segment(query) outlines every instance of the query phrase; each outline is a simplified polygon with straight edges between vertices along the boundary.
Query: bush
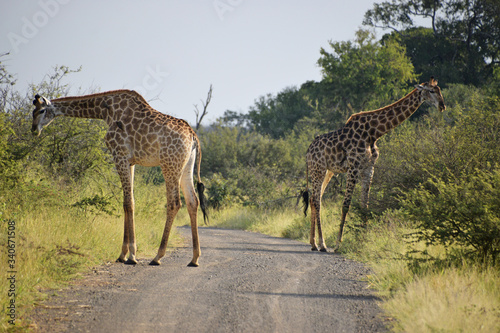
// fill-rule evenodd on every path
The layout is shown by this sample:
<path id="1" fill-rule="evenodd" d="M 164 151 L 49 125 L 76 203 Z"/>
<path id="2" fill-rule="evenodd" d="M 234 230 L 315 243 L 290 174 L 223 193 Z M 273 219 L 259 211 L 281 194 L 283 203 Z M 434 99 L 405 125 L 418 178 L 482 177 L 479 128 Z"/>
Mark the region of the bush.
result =
<path id="1" fill-rule="evenodd" d="M 449 182 L 433 177 L 418 188 L 409 192 L 403 200 L 403 205 L 410 219 L 415 222 L 417 231 L 412 234 L 414 241 L 423 241 L 428 245 L 444 245 L 447 249 L 449 255 L 460 254 L 467 258 L 478 259 L 484 262 L 496 262 L 500 253 L 500 169 L 495 167 L 494 171 L 478 171 L 472 175 Z"/>

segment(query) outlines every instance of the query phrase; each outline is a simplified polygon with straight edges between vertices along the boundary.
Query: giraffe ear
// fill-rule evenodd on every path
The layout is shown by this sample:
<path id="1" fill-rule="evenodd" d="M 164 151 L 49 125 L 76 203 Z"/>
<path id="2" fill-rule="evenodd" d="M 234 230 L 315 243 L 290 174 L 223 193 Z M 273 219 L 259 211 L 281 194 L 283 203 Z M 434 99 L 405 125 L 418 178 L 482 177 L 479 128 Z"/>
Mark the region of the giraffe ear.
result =
<path id="1" fill-rule="evenodd" d="M 42 104 L 42 99 L 41 101 L 40 96 L 41 95 L 37 94 L 36 93 L 35 98 L 33 101 L 33 105 Z"/>
<path id="2" fill-rule="evenodd" d="M 419 90 L 425 89 L 424 88 L 423 84 L 418 84 L 414 86 L 416 87 L 415 88 Z"/>

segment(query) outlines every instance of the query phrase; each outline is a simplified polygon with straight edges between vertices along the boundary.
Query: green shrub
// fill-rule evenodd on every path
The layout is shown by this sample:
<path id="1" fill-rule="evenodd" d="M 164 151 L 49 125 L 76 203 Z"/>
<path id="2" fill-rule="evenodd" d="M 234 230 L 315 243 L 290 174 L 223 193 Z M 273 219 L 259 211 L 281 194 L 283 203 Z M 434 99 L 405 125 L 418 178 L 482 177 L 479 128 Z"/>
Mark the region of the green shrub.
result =
<path id="1" fill-rule="evenodd" d="M 231 199 L 232 186 L 230 182 L 222 177 L 220 174 L 214 174 L 208 182 L 207 187 L 208 203 L 209 207 L 218 210 L 224 207 L 230 206 L 232 200 Z"/>
<path id="2" fill-rule="evenodd" d="M 492 171 L 478 171 L 472 175 L 449 182 L 433 177 L 420 187 L 409 192 L 402 201 L 409 218 L 416 223 L 416 232 L 411 235 L 414 241 L 423 241 L 428 245 L 442 245 L 446 247 L 450 258 L 457 254 L 462 255 L 467 258 L 478 259 L 484 262 L 496 262 L 500 253 L 500 169 L 496 168 Z"/>

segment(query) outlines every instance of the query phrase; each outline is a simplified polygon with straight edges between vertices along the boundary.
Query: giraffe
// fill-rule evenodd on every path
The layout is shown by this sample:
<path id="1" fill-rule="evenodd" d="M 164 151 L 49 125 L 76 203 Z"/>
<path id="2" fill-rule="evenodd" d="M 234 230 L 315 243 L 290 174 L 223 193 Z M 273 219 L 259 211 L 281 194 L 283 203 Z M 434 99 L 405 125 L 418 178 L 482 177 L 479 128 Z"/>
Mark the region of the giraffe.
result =
<path id="1" fill-rule="evenodd" d="M 159 112 L 151 107 L 141 95 L 131 90 L 117 90 L 83 96 L 67 97 L 50 100 L 37 94 L 33 102 L 36 108 L 33 112 L 32 133 L 37 135 L 58 116 L 100 119 L 104 120 L 109 127 L 105 137 L 105 142 L 111 154 L 122 184 L 124 216 L 124 236 L 120 254 L 117 262 L 128 264 L 137 264 L 134 218 L 134 206 L 133 183 L 135 165 L 150 166 L 160 166 L 166 183 L 167 209 L 167 219 L 157 255 L 149 265 L 159 265 L 161 258 L 165 255 L 169 236 L 174 219 L 181 205 L 180 187 L 184 195 L 191 223 L 193 250 L 193 257 L 188 266 L 198 266 L 198 260 L 201 254 L 198 234 L 197 211 L 199 204 L 206 220 L 205 200 L 200 175 L 201 151 L 199 139 L 187 122 Z M 193 183 L 193 173 L 196 159 L 197 161 L 197 184 L 199 200 L 196 195 Z"/>
<path id="2" fill-rule="evenodd" d="M 310 242 L 313 251 L 317 251 L 318 247 L 316 243 L 315 225 L 317 225 L 320 246 L 319 250 L 323 252 L 327 251 L 321 228 L 320 213 L 322 196 L 331 178 L 340 173 L 346 173 L 347 183 L 342 208 L 340 226 L 334 251 L 338 251 L 342 238 L 344 225 L 351 201 L 354 188 L 360 177 L 362 182 L 361 206 L 364 210 L 368 210 L 369 192 L 374 171 L 374 165 L 379 156 L 379 151 L 376 143 L 378 139 L 391 130 L 399 125 L 416 111 L 423 102 L 428 101 L 438 108 L 441 112 L 446 109 L 441 91 L 433 77 L 429 81 L 418 85 L 407 95 L 394 103 L 376 110 L 362 112 L 351 115 L 343 127 L 335 131 L 317 136 L 310 145 L 306 153 L 307 167 L 307 185 L 306 190 L 302 192 L 304 203 L 304 214 L 307 214 L 308 205 L 311 204 L 311 217 Z M 311 195 L 309 199 L 309 176 L 310 180 Z"/>

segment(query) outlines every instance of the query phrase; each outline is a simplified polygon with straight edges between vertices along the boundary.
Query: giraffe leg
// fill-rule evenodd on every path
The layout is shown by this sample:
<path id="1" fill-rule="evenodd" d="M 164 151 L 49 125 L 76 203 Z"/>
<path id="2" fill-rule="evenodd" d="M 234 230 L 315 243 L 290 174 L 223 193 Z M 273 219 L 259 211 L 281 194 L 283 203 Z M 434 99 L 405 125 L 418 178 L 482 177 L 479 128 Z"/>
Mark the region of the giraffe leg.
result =
<path id="1" fill-rule="evenodd" d="M 136 253 L 135 231 L 134 218 L 134 205 L 133 188 L 134 166 L 130 166 L 126 160 L 121 161 L 116 161 L 116 167 L 121 180 L 124 198 L 123 202 L 124 212 L 124 236 L 121 253 L 117 261 L 127 264 L 137 264 L 137 261 L 135 257 Z M 129 253 L 129 258 L 125 261 L 126 254 Z"/>
<path id="2" fill-rule="evenodd" d="M 363 211 L 363 218 L 365 224 L 368 216 L 369 193 L 374 172 L 374 165 L 370 165 L 370 166 L 364 169 L 362 173 L 362 181 L 361 204 Z"/>
<path id="3" fill-rule="evenodd" d="M 160 265 L 160 260 L 164 257 L 166 253 L 167 245 L 170 233 L 175 217 L 181 206 L 179 184 L 178 186 L 178 181 L 170 182 L 166 180 L 167 194 L 167 217 L 165 226 L 159 249 L 157 255 L 150 263 L 150 265 Z"/>
<path id="4" fill-rule="evenodd" d="M 330 171 L 326 171 L 319 169 L 318 170 L 311 168 L 311 199 L 310 197 L 311 215 L 310 244 L 312 246 L 311 250 L 318 251 L 326 252 L 327 250 L 324 240 L 323 235 L 321 224 L 321 199 L 325 189 L 333 175 Z M 318 248 L 316 241 L 315 234 L 316 230 L 316 226 L 317 226 L 319 242 L 320 247 Z"/>
<path id="5" fill-rule="evenodd" d="M 195 159 L 195 154 L 193 151 L 191 158 L 186 167 L 181 180 L 181 187 L 186 203 L 191 222 L 191 226 L 193 249 L 193 257 L 191 261 L 187 266 L 194 267 L 199 267 L 198 260 L 201 254 L 199 238 L 198 232 L 197 213 L 199 201 L 196 195 L 193 183 L 193 170 Z"/>
<path id="6" fill-rule="evenodd" d="M 345 222 L 347 214 L 349 210 L 353 192 L 357 181 L 359 171 L 356 169 L 350 169 L 347 174 L 347 183 L 346 190 L 342 207 L 342 213 L 340 225 L 336 245 L 334 249 L 334 252 L 338 251 L 341 241 L 342 243 L 343 231 Z"/>
<path id="7" fill-rule="evenodd" d="M 321 224 L 321 218 L 319 213 L 320 209 L 318 209 L 317 225 L 318 229 L 318 234 L 320 247 L 320 251 L 323 252 L 327 252 L 327 248 L 325 243 L 324 241 L 322 229 Z M 333 175 L 334 175 L 333 172 L 327 170 L 326 174 L 324 177 L 323 184 L 322 182 L 319 202 L 319 207 L 321 207 L 321 199 L 327 186 L 329 183 Z"/>
<path id="8" fill-rule="evenodd" d="M 313 189 L 312 194 L 310 199 L 311 215 L 310 238 L 310 243 L 312 247 L 311 250 L 314 251 L 318 251 L 318 248 L 316 242 L 316 224 L 320 211 L 320 202 L 321 198 L 319 198 L 319 191 Z"/>
<path id="9" fill-rule="evenodd" d="M 318 251 L 318 247 L 316 243 L 316 224 L 319 222 L 321 206 L 321 179 L 323 178 L 323 174 L 321 170 L 317 170 L 313 168 L 310 168 L 310 173 L 311 183 L 310 187 L 311 191 L 310 203 L 311 211 L 310 241 L 312 251 Z"/>

